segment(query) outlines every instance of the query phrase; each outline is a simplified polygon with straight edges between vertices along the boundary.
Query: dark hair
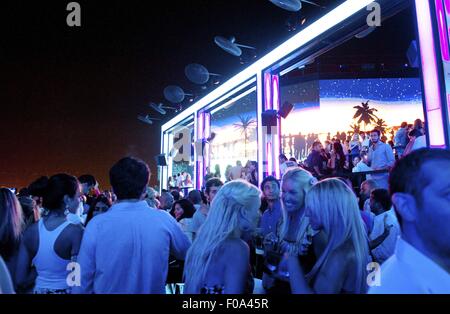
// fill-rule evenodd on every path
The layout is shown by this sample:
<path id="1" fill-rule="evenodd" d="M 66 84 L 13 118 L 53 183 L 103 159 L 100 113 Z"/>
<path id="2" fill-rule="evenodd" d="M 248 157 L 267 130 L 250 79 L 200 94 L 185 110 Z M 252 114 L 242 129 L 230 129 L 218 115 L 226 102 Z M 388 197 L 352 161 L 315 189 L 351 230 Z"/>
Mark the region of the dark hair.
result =
<path id="1" fill-rule="evenodd" d="M 96 184 L 96 180 L 94 176 L 89 174 L 83 174 L 85 175 L 81 175 L 78 179 L 81 184 L 87 184 L 89 186 L 94 186 Z"/>
<path id="2" fill-rule="evenodd" d="M 25 188 L 21 188 L 17 196 L 18 197 L 26 197 L 30 196 L 30 195 L 29 191 L 27 187 L 23 187 Z"/>
<path id="3" fill-rule="evenodd" d="M 24 229 L 25 229 L 29 226 L 35 222 L 33 199 L 29 196 L 19 196 L 18 199 L 22 209 L 24 224 Z"/>
<path id="4" fill-rule="evenodd" d="M 313 149 L 319 145 L 321 145 L 321 142 L 319 141 L 315 141 L 312 145 Z"/>
<path id="5" fill-rule="evenodd" d="M 392 206 L 391 199 L 389 193 L 386 189 L 376 189 L 371 192 L 375 201 L 381 204 L 382 207 L 384 211 L 388 211 L 391 207 Z"/>
<path id="6" fill-rule="evenodd" d="M 176 189 L 177 190 L 173 190 L 169 193 L 171 193 L 174 199 L 174 201 L 176 201 L 180 200 L 180 192 Z"/>
<path id="7" fill-rule="evenodd" d="M 414 122 L 414 128 L 417 129 L 422 129 L 423 127 L 423 123 L 421 119 L 416 119 Z"/>
<path id="8" fill-rule="evenodd" d="M 131 157 L 125 157 L 117 162 L 110 170 L 109 175 L 112 188 L 117 197 L 118 200 L 129 199 L 138 199 L 141 197 L 145 190 L 149 181 L 150 171 L 148 165 L 143 161 L 137 158 Z"/>
<path id="9" fill-rule="evenodd" d="M 379 137 L 381 135 L 381 131 L 378 129 L 374 129 L 369 132 L 371 133 L 377 133 Z"/>
<path id="10" fill-rule="evenodd" d="M 43 198 L 43 207 L 48 210 L 56 210 L 60 209 L 63 204 L 64 196 L 67 195 L 71 198 L 74 197 L 79 187 L 79 183 L 76 177 L 67 174 L 61 173 L 63 174 L 57 174 L 51 177 L 48 181 Z"/>
<path id="11" fill-rule="evenodd" d="M 185 199 L 181 199 L 181 200 L 175 202 L 172 206 L 172 208 L 170 213 L 174 218 L 175 216 L 175 207 L 177 203 L 183 210 L 183 214 L 179 217 L 177 221 L 180 221 L 181 219 L 188 218 L 192 218 L 195 212 L 196 211 L 194 206 L 189 200 Z"/>
<path id="12" fill-rule="evenodd" d="M 297 163 L 297 162 L 296 158 L 292 157 L 288 159 L 290 160 L 288 161 L 293 161 L 293 162 Z"/>
<path id="13" fill-rule="evenodd" d="M 407 122 L 402 122 L 401 124 L 401 128 L 404 128 L 408 126 Z"/>
<path id="14" fill-rule="evenodd" d="M 389 193 L 391 196 L 396 193 L 405 193 L 413 195 L 416 200 L 419 204 L 422 204 L 422 191 L 430 182 L 429 178 L 433 175 L 423 173 L 422 168 L 425 163 L 433 161 L 450 160 L 450 151 L 442 149 L 437 149 L 423 148 L 414 151 L 397 161 L 391 171 L 389 177 Z"/>
<path id="15" fill-rule="evenodd" d="M 423 135 L 418 129 L 414 129 L 410 131 L 408 135 L 412 137 L 419 137 Z"/>
<path id="16" fill-rule="evenodd" d="M 214 186 L 215 187 L 219 187 L 223 186 L 223 183 L 220 179 L 216 178 L 211 178 L 206 182 L 205 189 L 206 193 L 209 194 L 210 190 L 210 188 Z"/>
<path id="17" fill-rule="evenodd" d="M 47 187 L 49 178 L 46 176 L 41 176 L 41 177 L 32 182 L 28 187 L 29 193 L 31 196 L 42 197 L 44 196 L 46 187 Z"/>
<path id="18" fill-rule="evenodd" d="M 198 190 L 193 190 L 188 193 L 188 199 L 194 204 L 200 204 L 202 201 L 201 192 Z"/>
<path id="19" fill-rule="evenodd" d="M 261 191 L 265 190 L 264 189 L 264 187 L 267 182 L 276 182 L 276 183 L 278 187 L 279 188 L 280 188 L 280 184 L 278 180 L 277 181 L 276 177 L 272 176 L 268 176 L 264 178 L 262 182 L 260 188 L 261 186 Z"/>
<path id="20" fill-rule="evenodd" d="M 8 260 L 19 245 L 23 227 L 22 212 L 21 207 L 14 193 L 7 188 L 0 188 L 0 255 Z"/>
<path id="21" fill-rule="evenodd" d="M 344 167 L 345 163 L 345 155 L 343 151 L 342 145 L 339 143 L 337 142 L 333 144 L 333 147 L 335 151 L 339 157 L 339 167 L 342 168 Z"/>
<path id="22" fill-rule="evenodd" d="M 280 154 L 279 157 L 279 159 L 288 160 L 286 156 L 284 154 Z"/>
<path id="23" fill-rule="evenodd" d="M 94 217 L 94 213 L 96 205 L 101 202 L 108 206 L 109 209 L 112 205 L 111 200 L 103 194 L 102 194 L 95 198 L 94 200 L 91 204 L 88 211 L 86 218 L 85 226 L 87 226 L 87 225 L 92 218 Z"/>

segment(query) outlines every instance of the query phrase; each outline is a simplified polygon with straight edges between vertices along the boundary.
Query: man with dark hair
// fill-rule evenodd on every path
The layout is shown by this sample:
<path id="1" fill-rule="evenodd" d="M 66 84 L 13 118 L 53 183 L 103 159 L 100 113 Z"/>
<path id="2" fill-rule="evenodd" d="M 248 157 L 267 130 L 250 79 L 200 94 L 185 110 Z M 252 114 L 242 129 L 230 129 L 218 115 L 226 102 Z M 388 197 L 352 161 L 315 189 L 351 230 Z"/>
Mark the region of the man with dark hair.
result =
<path id="1" fill-rule="evenodd" d="M 315 142 L 314 142 L 312 146 L 312 150 L 306 161 L 308 167 L 311 171 L 316 177 L 320 177 L 324 175 L 324 169 L 325 171 L 324 162 L 324 157 L 321 153 L 323 148 L 321 142 L 317 141 Z"/>
<path id="2" fill-rule="evenodd" d="M 41 215 L 43 210 L 42 205 L 43 201 L 43 197 L 45 193 L 45 189 L 47 185 L 49 178 L 46 176 L 42 176 L 31 183 L 28 187 L 28 191 L 33 200 L 36 202 L 36 207 Z"/>
<path id="3" fill-rule="evenodd" d="M 201 192 L 198 190 L 193 190 L 189 192 L 188 195 L 187 199 L 192 203 L 197 211 L 199 210 L 202 204 L 202 199 Z"/>
<path id="4" fill-rule="evenodd" d="M 381 133 L 378 129 L 373 129 L 370 133 L 371 144 L 369 148 L 368 155 L 368 160 L 370 163 L 370 167 L 374 170 L 387 170 L 386 173 L 382 173 L 376 174 L 371 175 L 373 180 L 377 182 L 378 187 L 386 189 L 388 188 L 388 179 L 389 175 L 387 171 L 394 165 L 395 159 L 391 146 L 387 144 L 380 141 L 380 137 Z"/>
<path id="5" fill-rule="evenodd" d="M 261 185 L 261 189 L 264 198 L 268 205 L 261 218 L 260 222 L 260 226 L 263 230 L 263 235 L 265 236 L 272 232 L 277 235 L 277 227 L 278 223 L 282 216 L 280 197 L 280 184 L 277 179 L 273 176 L 268 176 L 262 181 Z"/>
<path id="6" fill-rule="evenodd" d="M 78 180 L 80 182 L 82 190 L 82 195 L 83 193 L 85 202 L 80 202 L 80 207 L 81 205 L 80 212 L 76 214 L 80 216 L 84 215 L 86 216 L 88 212 L 90 207 L 94 201 L 100 194 L 98 190 L 98 184 L 94 176 L 89 174 L 84 174 L 79 177 Z M 75 217 L 76 215 L 72 216 L 74 223 L 77 219 Z"/>
<path id="7" fill-rule="evenodd" d="M 389 183 L 389 190 L 401 227 L 401 237 L 398 239 L 394 253 L 381 267 L 381 285 L 371 287 L 368 293 L 395 294 L 420 294 L 427 293 L 450 294 L 450 230 L 449 226 L 450 216 L 450 151 L 439 149 L 420 149 L 401 159 L 396 163 L 390 174 Z"/>
<path id="8" fill-rule="evenodd" d="M 192 223 L 192 227 L 194 238 L 198 232 L 201 226 L 205 221 L 209 211 L 209 207 L 218 191 L 223 185 L 223 183 L 220 179 L 216 178 L 211 178 L 206 182 L 205 189 L 205 194 L 208 204 L 203 204 L 200 209 L 195 212 Z"/>
<path id="9" fill-rule="evenodd" d="M 165 191 L 163 192 L 162 192 L 159 200 L 160 202 L 159 209 L 169 212 L 171 209 L 174 202 L 174 198 L 172 194 L 166 191 Z"/>
<path id="10" fill-rule="evenodd" d="M 370 207 L 374 216 L 375 214 L 372 231 L 369 235 L 371 252 L 376 262 L 380 264 L 384 263 L 394 252 L 396 242 L 400 232 L 400 227 L 398 221 L 391 203 L 390 196 L 387 190 L 383 189 L 375 189 L 371 192 L 370 201 Z"/>
<path id="11" fill-rule="evenodd" d="M 168 270 L 169 253 L 179 260 L 184 260 L 186 252 L 191 243 L 173 218 L 161 211 L 151 209 L 143 198 L 145 194 L 150 174 L 149 169 L 146 163 L 136 158 L 126 157 L 117 162 L 110 170 L 110 182 L 114 192 L 119 200 L 107 212 L 92 219 L 85 230 L 77 262 L 79 263 L 81 272 L 81 285 L 73 288 L 75 293 L 113 294 L 117 293 L 130 294 L 165 294 L 165 286 Z"/>

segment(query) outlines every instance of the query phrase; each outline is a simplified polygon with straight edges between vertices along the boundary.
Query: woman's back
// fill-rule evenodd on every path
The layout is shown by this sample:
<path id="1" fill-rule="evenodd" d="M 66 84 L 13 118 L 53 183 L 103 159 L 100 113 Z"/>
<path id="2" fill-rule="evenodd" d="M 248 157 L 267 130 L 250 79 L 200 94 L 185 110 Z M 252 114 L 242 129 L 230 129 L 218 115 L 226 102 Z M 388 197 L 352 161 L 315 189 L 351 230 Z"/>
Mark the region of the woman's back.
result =
<path id="1" fill-rule="evenodd" d="M 249 264 L 249 248 L 247 244 L 240 239 L 235 238 L 225 240 L 221 246 L 214 252 L 211 261 L 201 284 L 200 291 L 187 291 L 187 293 L 216 294 L 232 294 L 251 293 L 252 289 L 249 277 L 251 276 Z"/>
<path id="2" fill-rule="evenodd" d="M 353 294 L 358 294 L 365 293 L 366 289 L 362 290 L 361 286 L 357 286 L 357 282 L 365 283 L 366 281 L 365 270 L 367 265 L 365 261 L 369 262 L 370 258 L 367 256 L 362 265 L 358 265 L 358 260 L 355 253 L 355 250 L 351 241 L 348 241 L 328 254 L 329 256 L 318 272 L 316 276 L 312 281 L 314 289 L 317 293 L 330 293 Z M 357 273 L 358 266 L 363 270 L 360 274 Z M 336 271 L 338 269 L 341 271 Z"/>
<path id="3" fill-rule="evenodd" d="M 67 292 L 68 286 L 66 280 L 69 273 L 67 268 L 72 257 L 78 254 L 79 247 L 82 235 L 82 230 L 81 226 L 72 224 L 61 216 L 60 218 L 43 218 L 37 223 L 31 226 L 27 231 L 24 239 L 25 245 L 30 253 L 31 262 L 35 266 L 37 274 L 35 285 L 35 292 L 40 293 Z"/>

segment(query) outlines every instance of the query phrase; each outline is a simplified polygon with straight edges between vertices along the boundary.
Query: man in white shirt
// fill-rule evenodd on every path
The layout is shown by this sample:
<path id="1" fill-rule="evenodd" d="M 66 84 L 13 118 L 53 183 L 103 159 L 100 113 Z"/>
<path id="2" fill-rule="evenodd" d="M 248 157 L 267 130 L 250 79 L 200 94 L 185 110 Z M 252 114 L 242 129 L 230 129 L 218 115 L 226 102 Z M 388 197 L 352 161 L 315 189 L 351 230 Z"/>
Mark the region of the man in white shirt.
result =
<path id="1" fill-rule="evenodd" d="M 194 234 L 194 238 L 196 237 L 202 225 L 205 221 L 207 217 L 209 209 L 209 204 L 211 204 L 213 200 L 219 189 L 223 186 L 223 182 L 217 178 L 211 178 L 206 182 L 205 189 L 205 196 L 207 200 L 208 204 L 206 205 L 202 205 L 195 213 L 192 219 L 193 219 L 191 227 Z"/>
<path id="2" fill-rule="evenodd" d="M 190 242 L 175 220 L 166 213 L 150 208 L 144 198 L 149 178 L 149 168 L 143 161 L 130 157 L 125 157 L 118 162 L 110 169 L 110 182 L 118 201 L 105 213 L 94 217 L 89 223 L 85 231 L 77 261 L 80 267 L 81 277 L 80 286 L 73 287 L 73 293 L 102 294 L 165 294 L 165 285 L 168 272 L 169 256 L 173 255 L 177 260 L 184 260 Z"/>
<path id="3" fill-rule="evenodd" d="M 431 293 L 442 294 L 450 294 L 450 230 L 449 226 L 450 216 L 450 151 L 441 149 L 421 149 L 411 153 L 398 161 L 391 172 L 389 181 L 391 198 L 396 211 L 399 215 L 399 220 L 402 231 L 401 237 L 397 242 L 394 254 L 381 267 L 380 285 L 375 285 L 370 288 L 369 293 L 389 294 L 427 294 Z"/>
<path id="4" fill-rule="evenodd" d="M 394 209 L 393 209 L 388 191 L 383 189 L 376 189 L 372 191 L 370 199 L 370 208 L 375 215 L 372 229 L 369 238 L 372 242 L 378 239 L 382 240 L 372 246 L 371 249 L 372 255 L 378 264 L 383 264 L 394 252 L 397 239 L 400 234 L 400 228 Z M 385 235 L 380 239 L 381 235 Z"/>

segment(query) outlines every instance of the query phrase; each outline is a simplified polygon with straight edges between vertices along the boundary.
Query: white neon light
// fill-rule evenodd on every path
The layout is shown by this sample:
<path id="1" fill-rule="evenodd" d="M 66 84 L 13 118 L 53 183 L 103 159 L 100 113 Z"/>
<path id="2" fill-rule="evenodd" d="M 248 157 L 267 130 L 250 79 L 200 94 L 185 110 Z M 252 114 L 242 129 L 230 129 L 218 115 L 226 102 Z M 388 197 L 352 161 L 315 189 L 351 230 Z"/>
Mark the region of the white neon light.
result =
<path id="1" fill-rule="evenodd" d="M 263 158 L 265 149 L 265 145 L 263 142 L 262 119 L 260 119 L 261 115 L 263 111 L 263 95 L 262 91 L 264 82 L 263 83 L 262 73 L 258 71 L 257 76 L 256 84 L 257 90 L 257 118 L 258 116 L 257 123 L 257 136 L 258 158 L 258 174 L 264 174 Z M 262 183 L 263 177 L 262 175 L 258 175 L 258 187 Z"/>
<path id="2" fill-rule="evenodd" d="M 297 49 L 303 46 L 318 36 L 326 32 L 359 11 L 366 8 L 374 0 L 348 0 L 300 32 L 242 71 L 208 94 L 193 105 L 166 123 L 162 127 L 162 131 L 165 131 L 217 99 L 230 90 L 243 83 L 247 80 L 256 75 L 277 61 L 287 56 Z"/>

